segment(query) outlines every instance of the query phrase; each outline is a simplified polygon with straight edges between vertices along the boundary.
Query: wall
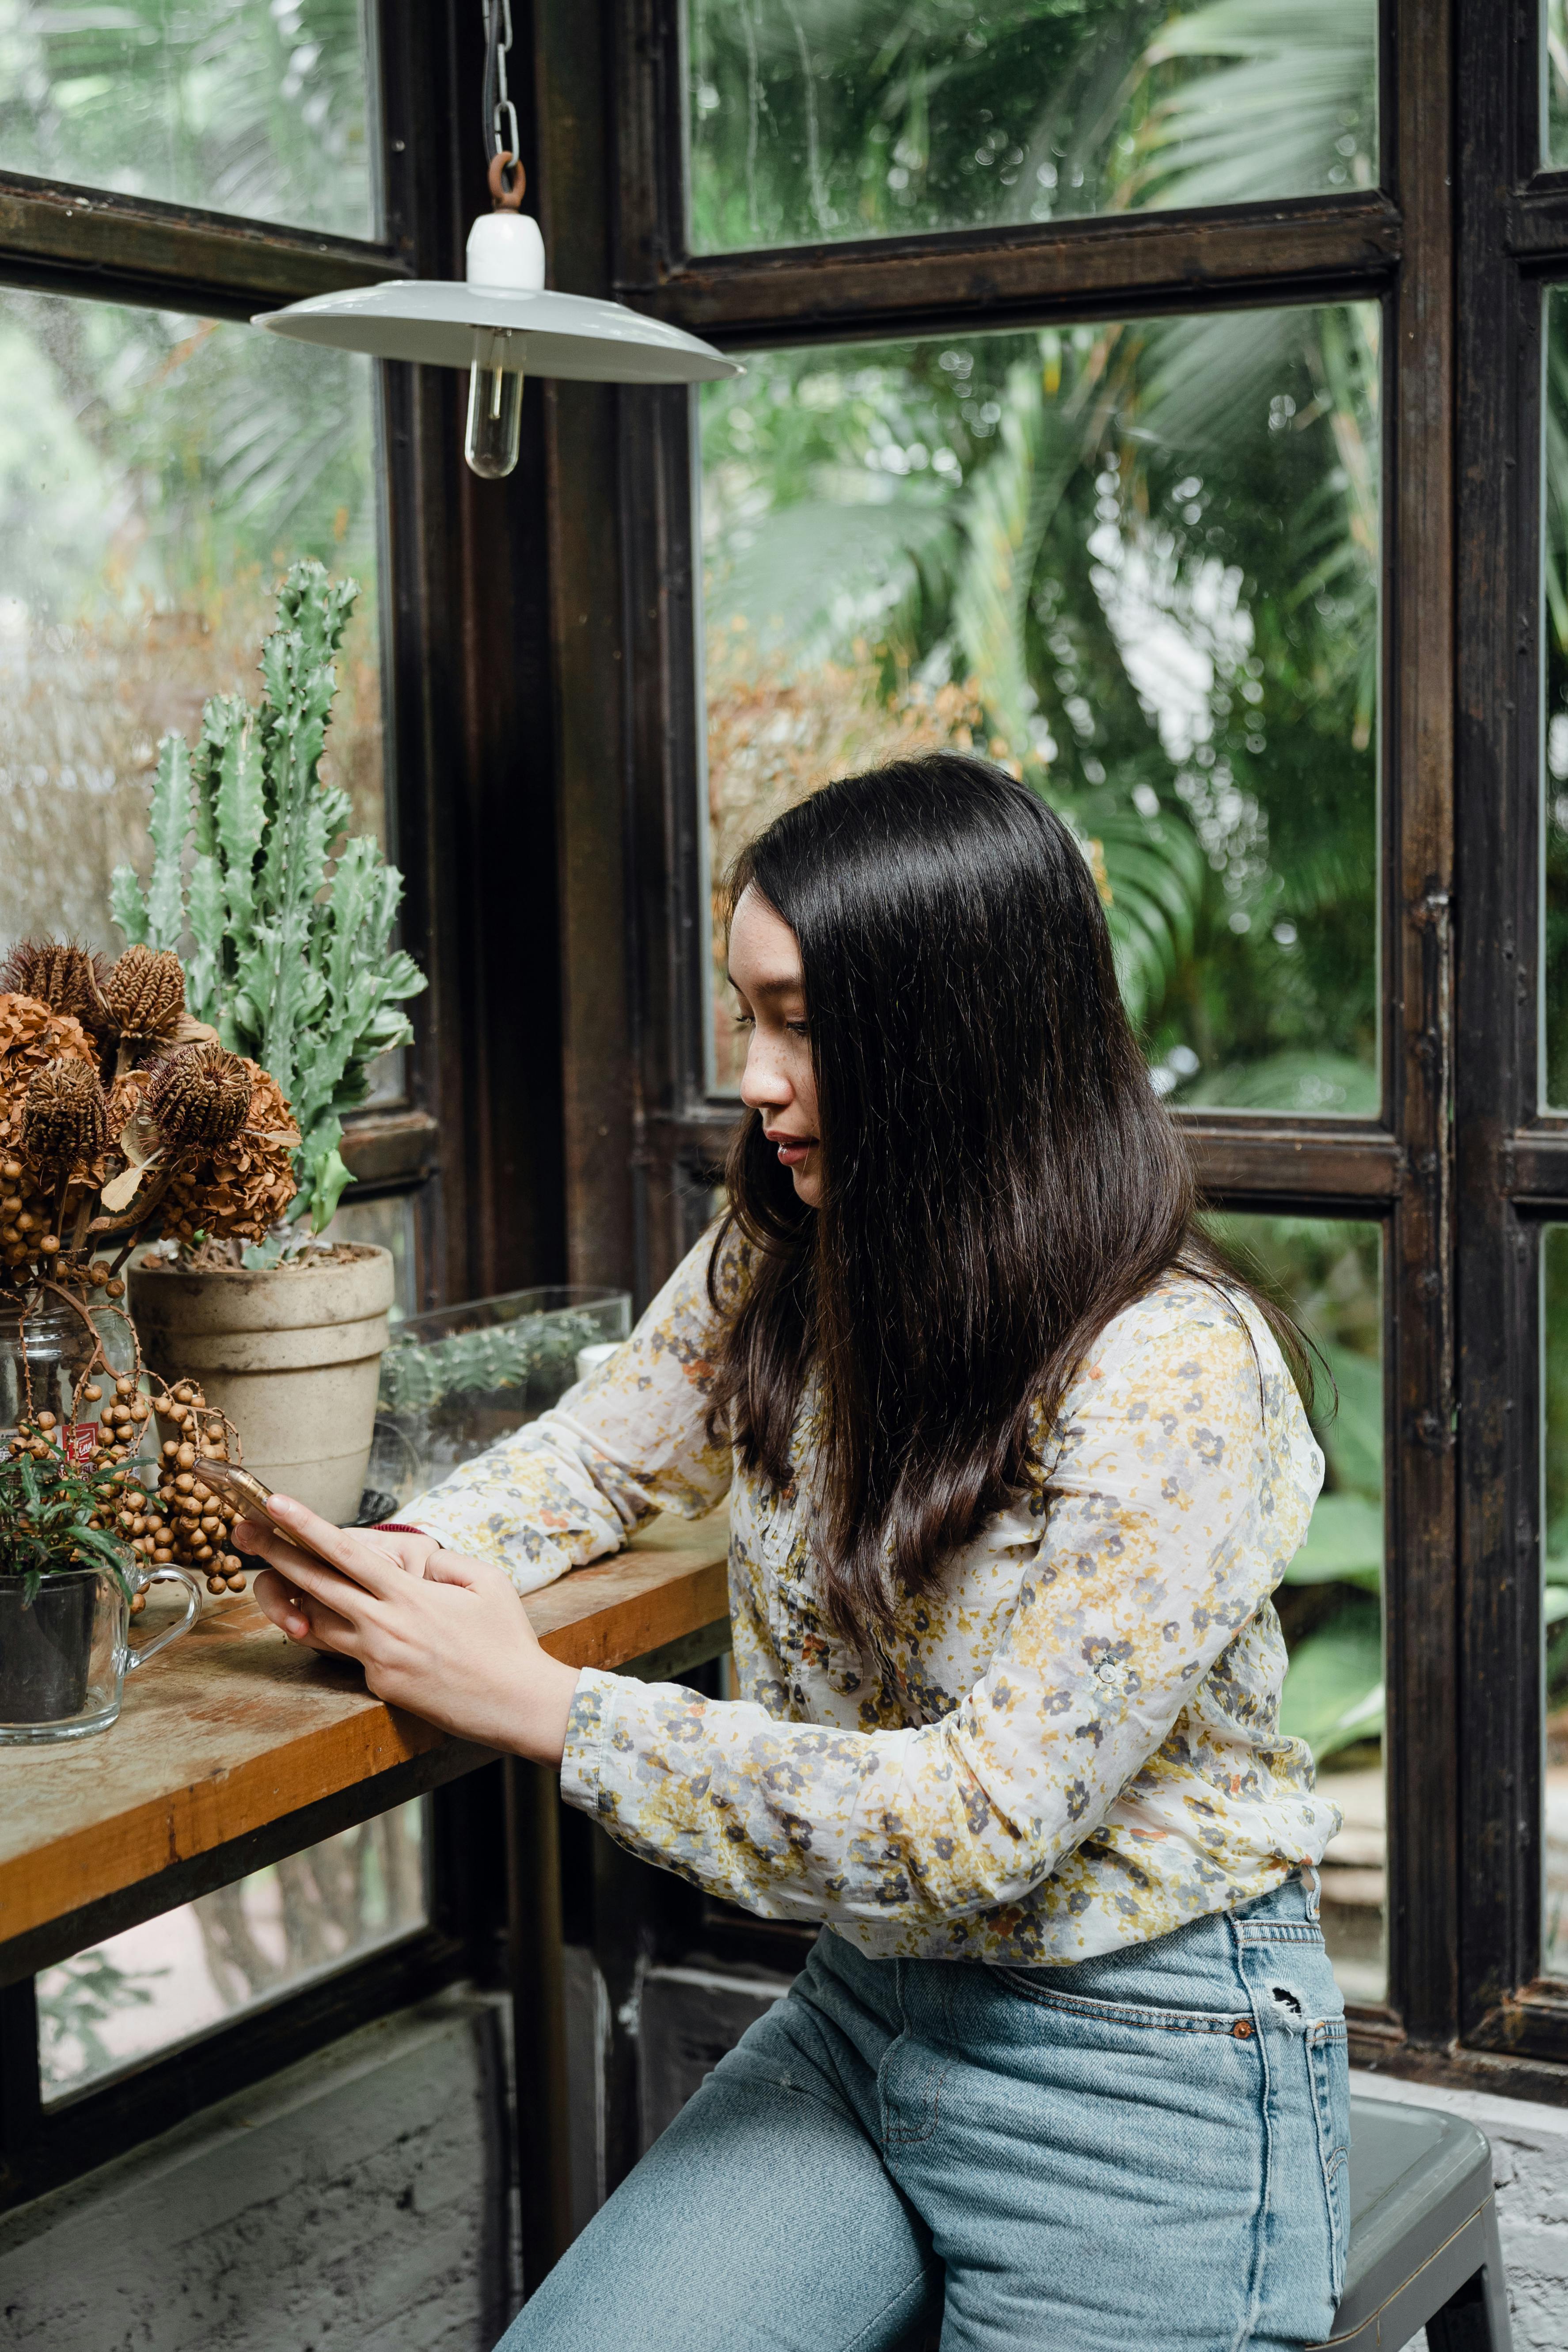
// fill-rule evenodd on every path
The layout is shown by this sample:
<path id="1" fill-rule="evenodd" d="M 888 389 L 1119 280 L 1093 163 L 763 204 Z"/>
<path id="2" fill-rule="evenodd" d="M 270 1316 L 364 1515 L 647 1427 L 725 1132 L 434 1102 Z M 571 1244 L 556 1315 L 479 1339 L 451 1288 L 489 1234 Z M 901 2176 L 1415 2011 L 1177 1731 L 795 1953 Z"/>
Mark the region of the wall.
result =
<path id="1" fill-rule="evenodd" d="M 514 2308 L 515 2252 L 497 2217 L 506 2211 L 505 2056 L 499 2004 L 458 1990 L 362 2029 L 330 2049 L 75 2183 L 0 2220 L 0 2341 L 42 2352 L 489 2352 Z"/>

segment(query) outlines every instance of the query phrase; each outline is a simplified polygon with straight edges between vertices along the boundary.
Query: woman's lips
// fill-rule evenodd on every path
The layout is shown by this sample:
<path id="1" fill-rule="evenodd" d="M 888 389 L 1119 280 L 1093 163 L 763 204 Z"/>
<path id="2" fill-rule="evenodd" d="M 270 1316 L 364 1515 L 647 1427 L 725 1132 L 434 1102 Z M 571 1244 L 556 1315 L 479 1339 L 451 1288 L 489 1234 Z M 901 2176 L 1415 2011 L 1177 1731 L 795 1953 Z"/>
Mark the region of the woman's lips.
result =
<path id="1" fill-rule="evenodd" d="M 776 1148 L 779 1163 L 787 1168 L 799 1167 L 817 1140 L 814 1138 L 795 1138 L 780 1132 L 764 1130 L 766 1139 Z"/>

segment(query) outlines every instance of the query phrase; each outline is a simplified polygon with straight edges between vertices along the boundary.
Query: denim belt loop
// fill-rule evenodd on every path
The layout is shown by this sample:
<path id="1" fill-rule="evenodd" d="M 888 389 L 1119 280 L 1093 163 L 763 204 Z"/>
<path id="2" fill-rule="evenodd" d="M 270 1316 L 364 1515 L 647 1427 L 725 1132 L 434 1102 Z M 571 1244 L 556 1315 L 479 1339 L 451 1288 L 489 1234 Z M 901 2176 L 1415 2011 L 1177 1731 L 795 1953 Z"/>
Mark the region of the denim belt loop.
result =
<path id="1" fill-rule="evenodd" d="M 1306 1896 L 1308 1920 L 1314 1924 L 1320 1924 L 1321 1877 L 1318 1866 L 1313 1864 L 1302 1864 L 1300 1869 L 1300 1875 Z"/>

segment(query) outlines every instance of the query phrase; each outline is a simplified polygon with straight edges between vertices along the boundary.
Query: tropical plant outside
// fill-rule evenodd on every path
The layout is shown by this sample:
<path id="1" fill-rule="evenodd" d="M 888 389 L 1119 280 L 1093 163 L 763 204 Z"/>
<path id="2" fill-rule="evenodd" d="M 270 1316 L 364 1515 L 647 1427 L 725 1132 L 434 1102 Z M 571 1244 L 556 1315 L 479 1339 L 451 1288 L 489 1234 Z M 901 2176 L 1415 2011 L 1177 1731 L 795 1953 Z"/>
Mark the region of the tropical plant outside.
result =
<path id="1" fill-rule="evenodd" d="M 194 729 L 209 694 L 253 690 L 256 657 L 278 579 L 300 554 L 353 570 L 367 589 L 342 658 L 331 777 L 352 794 L 358 829 L 384 833 L 372 369 L 352 357 L 285 346 L 242 325 L 6 289 L 0 303 L 0 939 L 61 933 L 110 950 L 107 889 L 114 866 L 144 859 L 146 785 L 164 731 Z M 361 236 L 374 232 L 364 47 L 359 0 L 0 0 L 0 169 Z"/>
<path id="2" fill-rule="evenodd" d="M 0 169 L 226 213 L 363 237 L 375 234 L 361 0 L 0 0 Z"/>
<path id="3" fill-rule="evenodd" d="M 109 883 L 116 865 L 147 863 L 147 795 L 161 738 L 171 729 L 195 734 L 209 695 L 256 692 L 258 658 L 279 582 L 294 556 L 314 556 L 365 583 L 338 662 L 340 686 L 326 773 L 351 794 L 354 829 L 385 836 L 371 364 L 346 355 L 312 352 L 238 326 L 10 290 L 0 295 L 0 940 L 62 933 L 112 953 Z"/>
<path id="4" fill-rule="evenodd" d="M 701 394 L 710 856 L 716 878 L 758 824 L 831 776 L 910 748 L 974 748 L 1010 767 L 1067 817 L 1101 878 L 1125 992 L 1161 1091 L 1176 1105 L 1370 1117 L 1378 1109 L 1377 800 L 1381 320 L 1374 305 L 1289 308 L 748 354 L 746 376 Z M 1375 183 L 1375 10 L 1354 0 L 1302 11 L 1278 0 L 1227 0 L 1194 9 L 1046 1 L 951 9 L 874 0 L 760 11 L 743 0 L 691 0 L 692 241 L 699 250 L 1320 192 Z M 1383 1509 L 1380 1239 L 1376 1228 L 1326 1220 L 1240 1218 L 1223 1225 L 1321 1344 L 1331 1370 L 1312 1410 L 1328 1463 L 1324 1501 L 1277 1603 L 1292 1654 L 1281 1719 L 1331 1770 L 1352 1826 L 1326 1913 L 1348 1990 L 1382 1998 Z M 715 960 L 711 1076 L 732 1087 L 740 1056 Z"/>
<path id="5" fill-rule="evenodd" d="M 691 242 L 701 252 L 1331 192 L 1376 183 L 1375 0 L 1318 0 L 1307 10 L 1247 0 L 689 0 Z"/>

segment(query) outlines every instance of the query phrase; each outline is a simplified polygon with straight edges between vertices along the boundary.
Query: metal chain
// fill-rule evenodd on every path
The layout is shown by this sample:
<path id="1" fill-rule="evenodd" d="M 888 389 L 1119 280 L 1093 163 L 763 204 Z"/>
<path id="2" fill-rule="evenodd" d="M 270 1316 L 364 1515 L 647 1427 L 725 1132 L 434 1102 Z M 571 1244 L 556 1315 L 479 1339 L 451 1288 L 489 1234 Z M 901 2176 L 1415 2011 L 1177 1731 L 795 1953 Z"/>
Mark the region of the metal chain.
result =
<path id="1" fill-rule="evenodd" d="M 508 90 L 507 60 L 513 40 L 510 0 L 481 0 L 487 39 L 487 52 L 483 100 L 488 155 L 510 153 L 515 165 L 521 153 L 516 110 Z"/>

